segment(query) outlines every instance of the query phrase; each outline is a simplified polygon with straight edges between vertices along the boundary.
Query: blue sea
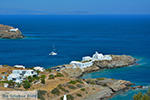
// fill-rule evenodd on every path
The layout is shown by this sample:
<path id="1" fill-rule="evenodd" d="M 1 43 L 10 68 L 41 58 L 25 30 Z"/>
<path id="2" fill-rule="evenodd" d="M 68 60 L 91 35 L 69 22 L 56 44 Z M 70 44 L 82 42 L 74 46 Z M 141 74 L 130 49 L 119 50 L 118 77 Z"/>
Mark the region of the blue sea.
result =
<path id="1" fill-rule="evenodd" d="M 82 57 L 87 55 L 91 56 L 96 51 L 106 54 L 112 54 L 121 55 L 123 54 L 130 55 L 135 57 L 140 60 L 138 61 L 139 65 L 130 66 L 125 68 L 112 69 L 106 70 L 102 70 L 97 72 L 86 74 L 82 78 L 95 78 L 102 77 L 113 78 L 117 79 L 128 80 L 139 85 L 150 86 L 150 15 L 0 15 L 0 24 L 4 24 L 13 26 L 19 28 L 26 37 L 27 38 L 21 39 L 15 39 L 11 40 L 7 39 L 0 39 L 0 64 L 10 65 L 14 65 L 19 64 L 27 66 L 25 67 L 42 66 L 48 68 L 52 67 L 57 65 L 66 64 L 73 60 L 81 60 Z M 140 91 L 144 92 L 148 89 L 143 89 L 141 90 L 131 90 L 125 93 L 122 93 L 113 97 L 109 100 L 132 100 L 132 95 Z M 54 44 L 56 51 L 59 54 L 56 56 L 48 56 L 52 50 Z"/>

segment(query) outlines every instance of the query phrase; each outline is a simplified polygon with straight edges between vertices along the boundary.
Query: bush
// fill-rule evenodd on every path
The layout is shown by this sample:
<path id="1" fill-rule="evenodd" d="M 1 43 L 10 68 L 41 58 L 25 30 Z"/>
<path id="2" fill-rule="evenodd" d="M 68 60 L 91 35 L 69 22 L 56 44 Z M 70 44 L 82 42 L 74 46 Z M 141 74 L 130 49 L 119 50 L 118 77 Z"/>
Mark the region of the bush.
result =
<path id="1" fill-rule="evenodd" d="M 45 84 L 45 79 L 43 78 L 41 78 L 41 83 L 44 84 Z"/>
<path id="2" fill-rule="evenodd" d="M 49 79 L 54 79 L 55 78 L 54 75 L 50 74 L 52 75 L 49 75 Z"/>
<path id="3" fill-rule="evenodd" d="M 78 93 L 76 94 L 78 97 L 82 97 L 82 95 Z"/>
<path id="4" fill-rule="evenodd" d="M 83 84 L 83 81 L 79 79 L 77 80 L 75 81 L 82 84 Z"/>
<path id="5" fill-rule="evenodd" d="M 76 87 L 72 85 L 68 85 L 68 88 L 72 89 L 76 89 Z"/>
<path id="6" fill-rule="evenodd" d="M 15 81 L 14 83 L 11 79 L 10 81 L 2 81 L 7 83 L 8 82 L 9 87 L 15 87 Z"/>
<path id="7" fill-rule="evenodd" d="M 78 81 L 72 80 L 68 83 L 71 84 L 76 84 L 77 82 Z"/>
<path id="8" fill-rule="evenodd" d="M 57 73 L 55 77 L 64 77 L 64 75 L 60 73 Z"/>
<path id="9" fill-rule="evenodd" d="M 64 88 L 60 88 L 61 90 L 67 93 L 69 93 L 69 91 Z"/>
<path id="10" fill-rule="evenodd" d="M 52 69 L 46 69 L 46 71 L 51 72 L 52 72 Z"/>
<path id="11" fill-rule="evenodd" d="M 46 75 L 40 75 L 42 76 L 40 77 L 45 79 L 46 77 Z"/>
<path id="12" fill-rule="evenodd" d="M 41 78 L 37 76 L 32 77 L 35 79 L 33 80 L 39 80 Z"/>
<path id="13" fill-rule="evenodd" d="M 74 100 L 74 97 L 71 95 L 67 95 L 67 100 Z M 64 97 L 63 95 L 60 99 L 61 100 L 63 100 L 63 96 Z"/>
<path id="14" fill-rule="evenodd" d="M 150 98 L 149 91 L 146 92 L 148 93 L 142 94 L 140 91 L 139 93 L 134 95 L 133 98 L 133 100 L 150 100 Z"/>
<path id="15" fill-rule="evenodd" d="M 63 96 L 59 99 L 62 100 L 63 100 L 64 96 Z"/>
<path id="16" fill-rule="evenodd" d="M 21 85 L 20 83 L 16 83 L 16 85 L 18 88 L 22 86 Z"/>
<path id="17" fill-rule="evenodd" d="M 82 88 L 79 90 L 84 91 L 85 91 L 85 88 Z"/>
<path id="18" fill-rule="evenodd" d="M 31 86 L 30 82 L 27 80 L 23 81 L 23 84 L 22 84 L 25 89 L 29 89 Z"/>
<path id="19" fill-rule="evenodd" d="M 38 90 L 38 99 L 42 100 L 46 100 L 45 99 L 43 95 L 44 95 L 48 92 L 43 90 Z"/>
<path id="20" fill-rule="evenodd" d="M 77 80 L 72 80 L 68 83 L 70 84 L 74 84 L 79 83 L 83 84 L 83 82 L 79 79 Z"/>
<path id="21" fill-rule="evenodd" d="M 44 84 L 45 84 L 45 80 L 46 76 L 45 75 L 41 75 L 41 83 Z"/>
<path id="22" fill-rule="evenodd" d="M 55 88 L 50 92 L 55 95 L 59 95 L 60 93 L 60 92 L 58 88 Z"/>
<path id="23" fill-rule="evenodd" d="M 71 95 L 67 95 L 67 100 L 74 100 L 74 97 Z"/>
<path id="24" fill-rule="evenodd" d="M 61 84 L 60 83 L 57 87 L 61 90 L 67 93 L 70 92 L 64 88 L 63 88 Z"/>
<path id="25" fill-rule="evenodd" d="M 34 80 L 34 78 L 30 76 L 27 78 L 29 82 L 33 82 Z"/>
<path id="26" fill-rule="evenodd" d="M 79 88 L 82 88 L 84 86 L 80 84 L 75 85 Z"/>

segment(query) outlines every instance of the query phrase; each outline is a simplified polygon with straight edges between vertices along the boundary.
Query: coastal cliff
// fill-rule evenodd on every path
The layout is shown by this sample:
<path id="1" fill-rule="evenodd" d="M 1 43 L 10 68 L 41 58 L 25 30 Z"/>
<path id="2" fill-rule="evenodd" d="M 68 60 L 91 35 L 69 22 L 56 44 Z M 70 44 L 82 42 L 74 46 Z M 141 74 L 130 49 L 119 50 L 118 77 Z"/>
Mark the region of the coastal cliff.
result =
<path id="1" fill-rule="evenodd" d="M 112 97 L 112 95 L 116 94 L 116 93 L 121 91 L 125 91 L 131 88 L 130 86 L 134 84 L 128 81 L 123 80 L 119 80 L 104 78 L 99 78 L 97 79 L 88 79 L 85 81 L 89 84 L 94 84 L 98 86 L 100 86 L 96 88 L 101 88 L 99 89 L 101 90 L 96 93 L 92 95 L 90 95 L 83 99 L 81 100 L 104 100 L 108 98 Z"/>
<path id="2" fill-rule="evenodd" d="M 4 25 L 0 24 L 0 38 L 5 39 L 15 39 L 24 38 L 24 37 L 19 29 L 6 25 Z"/>
<path id="3" fill-rule="evenodd" d="M 92 66 L 82 69 L 80 68 L 69 68 L 61 70 L 61 71 L 71 77 L 75 77 L 74 78 L 82 76 L 85 72 L 86 73 L 92 72 L 103 69 L 107 69 L 118 68 L 127 66 L 132 65 L 135 63 L 136 63 L 136 59 L 130 56 L 124 55 L 111 55 L 112 59 L 113 60 L 111 60 L 95 61 Z"/>

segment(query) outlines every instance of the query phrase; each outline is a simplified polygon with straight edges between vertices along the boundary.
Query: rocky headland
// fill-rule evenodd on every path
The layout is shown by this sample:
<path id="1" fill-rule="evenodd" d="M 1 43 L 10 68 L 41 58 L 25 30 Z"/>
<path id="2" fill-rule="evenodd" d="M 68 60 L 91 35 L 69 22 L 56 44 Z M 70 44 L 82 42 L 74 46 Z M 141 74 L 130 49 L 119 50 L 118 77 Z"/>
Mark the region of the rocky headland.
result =
<path id="1" fill-rule="evenodd" d="M 85 81 L 89 84 L 94 84 L 100 87 L 98 88 L 101 88 L 100 91 L 99 91 L 95 94 L 89 96 L 83 99 L 84 100 L 101 100 L 106 99 L 111 97 L 115 94 L 121 91 L 125 91 L 130 89 L 131 88 L 130 86 L 134 84 L 128 81 L 123 80 L 119 80 L 104 78 L 98 78 L 96 79 L 88 79 Z"/>
<path id="2" fill-rule="evenodd" d="M 5 39 L 19 39 L 24 38 L 24 37 L 21 32 L 18 28 L 10 27 L 12 26 L 4 25 L 0 24 L 0 38 Z"/>
<path id="3" fill-rule="evenodd" d="M 111 60 L 95 61 L 93 65 L 89 67 L 83 69 L 79 68 L 70 68 L 72 67 L 65 69 L 61 70 L 61 71 L 69 76 L 74 78 L 82 76 L 84 73 L 88 73 L 96 71 L 103 69 L 111 69 L 115 68 L 126 67 L 130 65 L 132 65 L 136 63 L 136 59 L 131 56 L 125 55 L 112 55 L 111 54 L 112 60 Z"/>

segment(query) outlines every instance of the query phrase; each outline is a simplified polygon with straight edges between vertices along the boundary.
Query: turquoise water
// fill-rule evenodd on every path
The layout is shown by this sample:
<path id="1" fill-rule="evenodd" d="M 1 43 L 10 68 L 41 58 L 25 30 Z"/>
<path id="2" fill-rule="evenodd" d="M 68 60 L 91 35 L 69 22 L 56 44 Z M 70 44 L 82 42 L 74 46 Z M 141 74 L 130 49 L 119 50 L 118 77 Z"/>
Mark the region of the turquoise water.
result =
<path id="1" fill-rule="evenodd" d="M 140 61 L 138 61 L 139 65 L 135 65 L 127 67 L 115 69 L 107 69 L 96 72 L 91 73 L 87 74 L 84 75 L 83 78 L 97 78 L 102 77 L 113 78 L 117 79 L 126 80 L 130 81 L 136 84 L 137 85 L 142 85 L 146 87 L 143 89 L 129 90 L 128 92 L 124 92 L 120 94 L 114 96 L 109 100 L 133 100 L 132 98 L 134 94 L 137 94 L 139 92 L 145 93 L 148 89 L 149 86 L 150 88 L 150 81 L 149 77 L 150 67 L 148 63 L 144 63 L 149 61 L 147 60 L 149 59 L 143 58 L 140 59 Z"/>
<path id="2" fill-rule="evenodd" d="M 149 86 L 150 82 L 150 21 L 150 15 L 95 15 L 91 16 L 85 15 L 74 15 L 66 16 L 56 15 L 48 16 L 50 15 L 40 16 L 10 16 L 0 15 L 0 23 L 10 25 L 19 28 L 26 37 L 25 39 L 16 39 L 12 40 L 4 39 L 0 39 L 0 64 L 5 64 L 10 65 L 21 64 L 27 67 L 37 66 L 38 65 L 47 68 L 61 64 L 68 63 L 73 60 L 81 60 L 81 57 L 88 55 L 92 55 L 96 50 L 105 54 L 122 54 L 131 55 L 139 59 L 139 65 L 116 69 L 106 70 L 96 72 L 84 75 L 83 78 L 91 78 L 104 77 L 111 78 L 128 80 L 138 85 L 142 85 Z M 131 91 L 114 97 L 112 100 L 130 100 L 135 91 Z M 47 55 L 52 51 L 52 45 L 55 45 L 58 56 L 51 56 Z M 138 91 L 144 91 L 143 89 Z"/>

